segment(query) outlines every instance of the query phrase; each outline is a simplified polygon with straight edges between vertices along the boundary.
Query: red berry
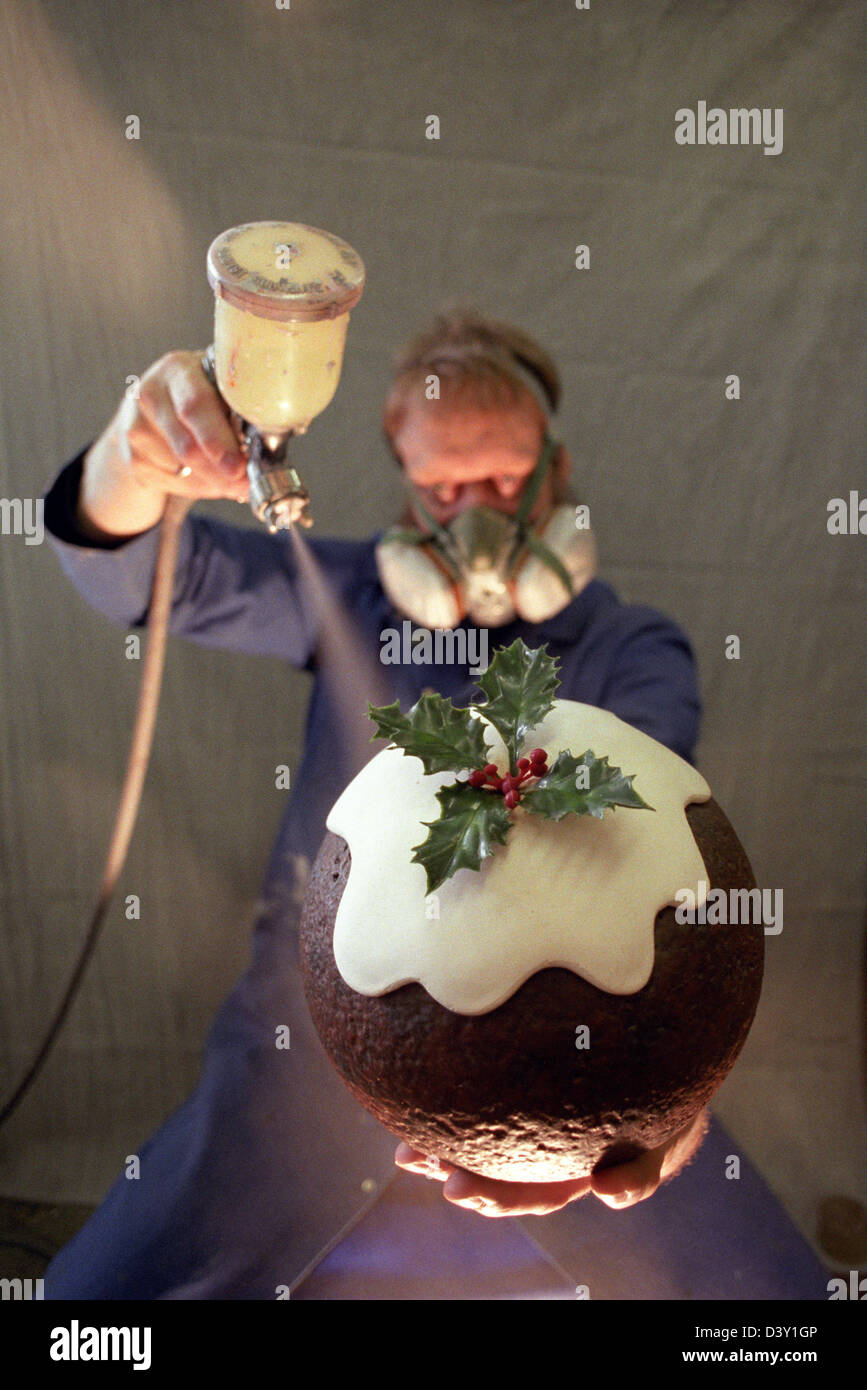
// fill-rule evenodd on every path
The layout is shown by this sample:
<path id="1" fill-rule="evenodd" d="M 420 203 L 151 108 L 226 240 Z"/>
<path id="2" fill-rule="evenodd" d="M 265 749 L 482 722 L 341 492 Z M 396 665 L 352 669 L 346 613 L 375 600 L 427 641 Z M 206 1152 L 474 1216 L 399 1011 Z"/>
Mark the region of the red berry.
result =
<path id="1" fill-rule="evenodd" d="M 496 765 L 490 763 L 484 766 L 484 772 L 489 776 L 493 777 L 498 775 L 498 770 Z"/>
<path id="2" fill-rule="evenodd" d="M 536 776 L 541 778 L 547 774 L 549 769 L 546 763 L 541 763 L 534 766 L 534 772 Z"/>
<path id="3" fill-rule="evenodd" d="M 514 789 L 513 779 L 507 776 L 502 780 L 501 787 L 501 791 L 505 794 L 511 793 Z"/>
<path id="4" fill-rule="evenodd" d="M 525 772 L 531 767 L 531 761 L 528 757 L 523 757 L 518 760 L 517 767 L 520 772 Z"/>
<path id="5" fill-rule="evenodd" d="M 486 775 L 484 771 L 480 769 L 475 769 L 470 775 L 468 780 L 470 785 L 476 788 L 478 788 L 484 785 L 486 780 Z"/>
<path id="6" fill-rule="evenodd" d="M 505 806 L 509 809 L 514 809 L 518 803 L 519 799 L 517 792 L 513 790 L 509 790 L 504 797 Z"/>
<path id="7" fill-rule="evenodd" d="M 532 763 L 543 763 L 547 761 L 547 754 L 545 750 L 540 748 L 537 748 L 531 751 L 530 758 Z"/>

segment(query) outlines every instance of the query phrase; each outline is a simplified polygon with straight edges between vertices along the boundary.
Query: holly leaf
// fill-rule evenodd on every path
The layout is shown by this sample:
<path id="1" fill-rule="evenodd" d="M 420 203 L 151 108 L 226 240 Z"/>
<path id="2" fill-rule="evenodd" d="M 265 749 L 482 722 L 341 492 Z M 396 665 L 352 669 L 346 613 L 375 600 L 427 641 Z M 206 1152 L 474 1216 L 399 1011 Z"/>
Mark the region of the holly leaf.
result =
<path id="1" fill-rule="evenodd" d="M 427 838 L 413 849 L 412 862 L 421 863 L 427 874 L 427 893 L 432 892 L 461 867 L 479 870 L 482 860 L 492 855 L 496 844 L 505 844 L 512 822 L 502 798 L 484 790 L 473 788 L 466 783 L 454 783 L 439 789 L 436 795 L 441 807 L 439 820 L 422 823 L 429 827 Z"/>
<path id="2" fill-rule="evenodd" d="M 382 707 L 367 706 L 370 719 L 378 726 L 374 738 L 384 738 L 421 761 L 427 774 L 472 768 L 484 780 L 482 769 L 489 760 L 481 715 L 498 731 L 508 751 L 510 769 L 516 769 L 519 751 L 528 732 L 537 726 L 553 707 L 559 682 L 557 660 L 544 649 L 531 649 L 519 638 L 508 648 L 500 648 L 478 682 L 487 702 L 459 709 L 438 693 L 428 692 L 404 716 L 398 702 Z M 462 867 L 478 870 L 497 845 L 504 845 L 513 821 L 497 778 L 492 785 L 478 788 L 463 780 L 438 789 L 439 819 L 426 823 L 427 839 L 413 847 L 412 861 L 425 867 L 429 894 Z M 567 750 L 559 753 L 549 772 L 532 786 L 521 785 L 520 804 L 533 813 L 559 822 L 567 813 L 588 814 L 602 820 L 606 808 L 624 807 L 653 810 L 632 787 L 633 779 L 589 750 L 578 758 Z"/>
<path id="3" fill-rule="evenodd" d="M 385 738 L 402 748 L 404 753 L 420 758 L 427 774 L 483 766 L 488 760 L 488 750 L 484 740 L 484 726 L 482 721 L 472 715 L 468 709 L 456 708 L 449 700 L 434 692 L 424 693 L 406 716 L 402 713 L 398 702 L 380 708 L 368 704 L 369 716 L 379 730 L 372 738 Z"/>
<path id="4" fill-rule="evenodd" d="M 557 659 L 550 656 L 545 648 L 530 649 L 519 637 L 509 648 L 500 648 L 477 683 L 487 697 L 487 703 L 476 706 L 500 733 L 508 751 L 510 768 L 516 766 L 519 750 L 527 733 L 539 723 L 554 705 L 554 693 L 561 682 L 556 673 L 559 666 Z"/>
<path id="5" fill-rule="evenodd" d="M 653 810 L 632 787 L 634 775 L 625 777 L 620 768 L 610 766 L 606 756 L 598 760 L 590 749 L 577 758 L 567 750 L 559 753 L 549 772 L 523 794 L 521 803 L 527 810 L 554 820 L 561 820 L 567 813 L 587 814 L 602 820 L 605 808 L 618 806 Z"/>

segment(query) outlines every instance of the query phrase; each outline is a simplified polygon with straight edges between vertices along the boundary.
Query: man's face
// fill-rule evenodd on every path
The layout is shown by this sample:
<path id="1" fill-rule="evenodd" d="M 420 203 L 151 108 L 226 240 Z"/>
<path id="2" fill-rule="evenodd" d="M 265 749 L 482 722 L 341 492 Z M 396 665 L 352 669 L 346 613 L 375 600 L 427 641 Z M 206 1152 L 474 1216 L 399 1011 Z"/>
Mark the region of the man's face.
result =
<path id="1" fill-rule="evenodd" d="M 539 458 L 546 424 L 540 409 L 529 404 L 503 408 L 462 407 L 451 410 L 412 403 L 393 441 L 410 481 L 424 506 L 439 524 L 446 525 L 468 507 L 487 506 L 511 515 L 518 511 L 522 492 Z M 534 520 L 548 508 L 554 496 L 556 479 L 562 475 L 562 466 L 549 470 L 529 518 Z M 413 509 L 417 524 L 424 524 Z"/>

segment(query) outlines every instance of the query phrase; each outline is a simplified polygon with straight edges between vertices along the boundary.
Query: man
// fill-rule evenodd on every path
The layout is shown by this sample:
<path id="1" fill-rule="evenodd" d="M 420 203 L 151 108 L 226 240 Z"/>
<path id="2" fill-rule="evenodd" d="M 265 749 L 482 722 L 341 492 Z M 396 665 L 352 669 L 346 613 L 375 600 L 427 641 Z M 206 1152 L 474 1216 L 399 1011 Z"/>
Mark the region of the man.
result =
<path id="1" fill-rule="evenodd" d="M 358 766 L 330 664 L 328 640 L 287 538 L 189 515 L 183 525 L 170 630 L 206 644 L 282 657 L 315 676 L 304 753 L 258 905 L 252 964 L 218 1015 L 209 1037 L 199 1088 L 141 1151 L 141 1180 L 120 1179 L 90 1222 L 52 1264 L 45 1279 L 48 1298 L 274 1298 L 276 1288 L 295 1289 L 326 1247 L 386 1183 L 386 1135 L 345 1095 L 312 1034 L 298 983 L 295 935 L 306 870 L 317 851 L 330 807 Z M 408 494 L 404 519 L 428 535 L 428 546 L 412 546 L 381 532 L 361 543 L 310 538 L 310 548 L 376 670 L 376 703 L 398 699 L 405 710 L 429 687 L 465 705 L 477 686 L 466 665 L 380 665 L 382 632 L 425 610 L 431 584 L 457 605 L 450 626 L 466 626 L 491 596 L 473 597 L 471 574 L 463 565 L 476 521 L 510 536 L 512 523 L 531 528 L 538 541 L 555 507 L 567 505 L 568 454 L 548 437 L 548 414 L 559 402 L 559 378 L 548 356 L 521 331 L 468 314 L 444 315 L 404 352 L 386 403 L 385 434 L 403 470 Z M 200 352 L 173 352 L 156 363 L 142 379 L 137 400 L 126 399 L 100 438 L 63 470 L 46 496 L 45 523 L 64 568 L 88 602 L 127 627 L 145 620 L 160 521 L 168 495 L 246 499 L 245 465 L 222 403 L 203 372 Z M 699 700 L 690 644 L 673 623 L 651 609 L 622 605 L 610 587 L 593 578 L 586 544 L 578 536 L 541 548 L 536 578 L 546 617 L 526 616 L 534 601 L 533 583 L 502 585 L 493 642 L 545 644 L 561 660 L 561 696 L 605 707 L 691 759 L 698 730 Z M 704 1133 L 704 1118 L 636 1162 L 570 1183 L 527 1185 L 485 1181 L 399 1146 L 398 1165 L 441 1182 L 446 1201 L 494 1216 L 551 1213 L 590 1192 L 615 1207 L 639 1202 L 688 1160 Z M 292 1051 L 274 1049 L 274 1026 L 292 1019 Z M 371 688 L 359 680 L 357 695 L 362 708 Z"/>

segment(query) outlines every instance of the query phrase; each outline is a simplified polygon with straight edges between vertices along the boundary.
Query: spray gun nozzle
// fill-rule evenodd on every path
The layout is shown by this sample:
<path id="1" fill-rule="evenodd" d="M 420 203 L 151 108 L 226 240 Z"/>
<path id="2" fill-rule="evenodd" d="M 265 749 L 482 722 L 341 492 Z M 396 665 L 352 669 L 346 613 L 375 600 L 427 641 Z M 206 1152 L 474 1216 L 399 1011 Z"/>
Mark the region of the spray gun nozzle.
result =
<path id="1" fill-rule="evenodd" d="M 310 496 L 297 471 L 288 461 L 287 450 L 293 431 L 282 434 L 267 433 L 233 415 L 234 422 L 242 437 L 242 448 L 247 458 L 250 504 L 253 513 L 272 533 L 298 524 L 306 528 L 312 527 L 313 520 L 308 511 Z"/>
<path id="2" fill-rule="evenodd" d="M 313 520 L 308 511 L 310 497 L 296 470 L 288 464 L 268 465 L 251 457 L 248 461 L 247 470 L 250 486 L 250 505 L 257 518 L 265 524 L 270 532 L 288 528 L 296 523 L 306 528 L 312 527 Z"/>

